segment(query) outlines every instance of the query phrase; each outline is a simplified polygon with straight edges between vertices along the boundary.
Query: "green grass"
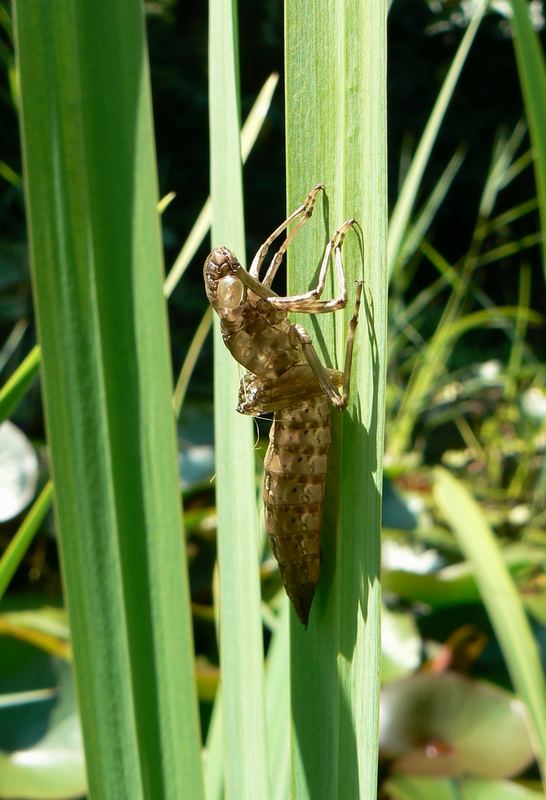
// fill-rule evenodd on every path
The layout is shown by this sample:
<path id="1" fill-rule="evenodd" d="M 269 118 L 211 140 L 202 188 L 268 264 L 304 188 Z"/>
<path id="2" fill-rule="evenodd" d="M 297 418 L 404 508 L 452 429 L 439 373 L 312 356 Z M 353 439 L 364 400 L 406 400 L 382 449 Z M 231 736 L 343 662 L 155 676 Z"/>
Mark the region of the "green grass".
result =
<path id="1" fill-rule="evenodd" d="M 22 399 L 29 390 L 38 376 L 41 356 L 39 346 L 35 345 L 27 356 L 0 390 L 0 423 L 10 417 L 14 412 Z"/>
<path id="2" fill-rule="evenodd" d="M 535 175 L 541 222 L 544 273 L 546 277 L 546 69 L 539 36 L 532 26 L 528 4 L 521 0 L 512 0 L 512 29 L 514 36 L 514 44 L 520 81 L 533 150 Z"/>
<path id="3" fill-rule="evenodd" d="M 393 274 L 408 230 L 411 216 L 426 167 L 429 161 L 432 149 L 437 139 L 445 115 L 467 57 L 488 5 L 488 0 L 480 0 L 476 5 L 475 12 L 456 53 L 426 125 L 406 175 L 389 222 L 388 247 L 388 261 L 389 277 Z"/>
<path id="4" fill-rule="evenodd" d="M 445 470 L 437 468 L 434 492 L 440 510 L 455 533 L 464 553 L 472 565 L 482 598 L 501 647 L 515 689 L 528 708 L 530 720 L 530 732 L 537 760 L 546 784 L 546 716 L 545 711 L 546 687 L 537 644 L 534 638 L 520 598 L 503 559 L 497 542 L 480 508 L 463 485 Z"/>
<path id="5" fill-rule="evenodd" d="M 539 323 L 543 320 L 537 313 L 517 306 L 500 308 L 474 287 L 475 274 L 486 266 L 538 244 L 538 237 L 534 234 L 523 241 L 511 241 L 499 247 L 486 249 L 490 236 L 506 221 L 520 213 L 527 213 L 534 208 L 532 203 L 525 204 L 524 209 L 512 209 L 496 218 L 492 215 L 500 193 L 519 174 L 523 159 L 517 156 L 524 133 L 524 125 L 518 124 L 510 136 L 499 136 L 494 145 L 489 172 L 483 187 L 476 225 L 467 249 L 457 264 L 449 264 L 426 238 L 419 220 L 407 235 L 406 242 L 416 237 L 410 250 L 426 257 L 439 274 L 439 278 L 421 290 L 405 308 L 400 301 L 420 262 L 416 257 L 393 276 L 392 290 L 396 300 L 392 303 L 389 356 L 393 371 L 406 375 L 404 387 L 395 409 L 390 409 L 389 432 L 387 447 L 389 454 L 396 458 L 409 449 L 416 424 L 439 385 L 446 380 L 446 372 L 456 344 L 464 334 L 481 327 L 497 327 L 505 330 L 509 339 L 514 336 L 509 320 Z M 428 305 L 437 300 L 439 293 L 448 291 L 435 331 L 423 339 L 418 326 L 425 318 L 423 314 Z M 406 351 L 409 342 L 412 355 L 402 364 L 396 362 L 400 353 Z"/>
<path id="6" fill-rule="evenodd" d="M 15 572 L 19 566 L 43 520 L 51 507 L 53 492 L 53 485 L 49 480 L 34 502 L 31 509 L 26 515 L 18 530 L 3 553 L 0 559 L 0 602 Z"/>

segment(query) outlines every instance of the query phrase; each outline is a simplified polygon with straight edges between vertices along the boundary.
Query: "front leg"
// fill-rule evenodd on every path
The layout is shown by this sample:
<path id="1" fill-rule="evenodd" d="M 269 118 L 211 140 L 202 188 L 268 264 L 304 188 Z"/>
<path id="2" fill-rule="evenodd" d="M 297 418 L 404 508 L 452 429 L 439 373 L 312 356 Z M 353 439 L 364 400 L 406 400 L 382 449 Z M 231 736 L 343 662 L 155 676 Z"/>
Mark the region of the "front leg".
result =
<path id="1" fill-rule="evenodd" d="M 301 215 L 302 217 L 288 234 L 285 240 L 275 255 L 263 281 L 264 286 L 270 286 L 276 272 L 289 245 L 299 231 L 312 215 L 318 193 L 324 190 L 323 184 L 317 184 L 308 194 L 303 204 L 288 216 L 263 243 L 257 252 L 250 266 L 249 273 L 252 278 L 259 279 L 259 273 L 270 246 L 281 233 L 288 228 L 289 224 Z"/>
<path id="2" fill-rule="evenodd" d="M 326 246 L 320 268 L 318 281 L 315 288 L 301 294 L 282 297 L 272 297 L 268 299 L 271 305 L 286 311 L 309 313 L 326 313 L 342 309 L 346 306 L 347 296 L 345 277 L 342 259 L 342 246 L 347 231 L 355 224 L 355 220 L 351 219 L 343 223 L 334 234 Z M 339 287 L 339 297 L 325 300 L 320 299 L 325 287 L 326 277 L 332 253 L 334 260 Z"/>

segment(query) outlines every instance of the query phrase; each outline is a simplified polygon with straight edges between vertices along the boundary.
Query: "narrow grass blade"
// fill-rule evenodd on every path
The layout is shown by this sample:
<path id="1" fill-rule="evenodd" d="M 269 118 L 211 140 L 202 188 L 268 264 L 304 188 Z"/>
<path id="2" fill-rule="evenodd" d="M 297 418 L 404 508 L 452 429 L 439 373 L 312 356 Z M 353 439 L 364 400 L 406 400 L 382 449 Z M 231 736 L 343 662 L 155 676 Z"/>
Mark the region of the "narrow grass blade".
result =
<path id="1" fill-rule="evenodd" d="M 455 343 L 461 336 L 470 331 L 482 327 L 496 327 L 502 329 L 510 328 L 509 322 L 524 319 L 528 323 L 543 324 L 543 317 L 532 310 L 526 310 L 516 307 L 496 307 L 480 310 L 460 317 L 453 321 L 449 319 L 439 325 L 429 342 L 423 346 L 420 359 L 412 371 L 411 377 L 401 402 L 397 420 L 393 424 L 389 442 L 389 452 L 398 457 L 406 450 L 417 418 L 430 399 L 431 394 L 440 377 L 444 375 Z"/>
<path id="2" fill-rule="evenodd" d="M 0 176 L 8 182 L 15 186 L 19 186 L 21 179 L 19 175 L 4 161 L 0 161 Z"/>
<path id="3" fill-rule="evenodd" d="M 4 369 L 9 360 L 21 342 L 22 339 L 28 328 L 28 321 L 25 319 L 19 319 L 0 348 L 0 374 Z"/>
<path id="4" fill-rule="evenodd" d="M 182 538 L 165 303 L 162 291 L 162 262 L 147 55 L 142 5 L 136 0 L 60 0 L 52 5 L 20 0 L 15 4 L 26 191 L 34 296 L 43 356 L 42 373 L 64 580 L 69 611 L 90 795 L 99 798 L 201 797 L 200 741 L 195 690 L 187 572 Z"/>
<path id="5" fill-rule="evenodd" d="M 423 176 L 426 167 L 449 103 L 452 97 L 463 67 L 488 4 L 487 0 L 479 0 L 473 16 L 449 70 L 421 138 L 390 219 L 388 245 L 388 269 L 390 277 L 395 269 L 401 245 L 405 235 Z"/>
<path id="6" fill-rule="evenodd" d="M 175 192 L 169 192 L 163 197 L 159 200 L 157 205 L 158 211 L 161 216 L 169 206 L 172 203 L 176 196 Z"/>
<path id="7" fill-rule="evenodd" d="M 26 553 L 37 531 L 50 508 L 53 494 L 53 486 L 50 480 L 43 489 L 30 510 L 0 559 L 0 602 L 10 581 Z"/>
<path id="8" fill-rule="evenodd" d="M 4 709 L 33 703 L 41 701 L 51 700 L 55 698 L 57 693 L 55 689 L 40 689 L 18 692 L 13 692 L 6 694 L 2 694 L 0 700 L 0 708 Z"/>
<path id="9" fill-rule="evenodd" d="M 489 230 L 500 230 L 509 225 L 514 221 L 523 217 L 534 211 L 538 208 L 538 201 L 535 199 L 531 199 L 511 208 L 507 211 L 500 214 L 486 223 Z"/>
<path id="10" fill-rule="evenodd" d="M 196 330 L 182 366 L 175 388 L 173 398 L 173 404 L 176 418 L 178 418 L 185 398 L 191 377 L 203 345 L 212 326 L 213 316 L 212 309 L 209 307 L 203 316 Z"/>
<path id="11" fill-rule="evenodd" d="M 434 496 L 441 512 L 454 532 L 463 551 L 473 567 L 482 598 L 501 647 L 515 690 L 527 706 L 532 723 L 532 733 L 537 759 L 544 779 L 546 775 L 546 688 L 537 646 L 514 583 L 510 577 L 494 536 L 481 510 L 464 486 L 444 469 L 438 468 L 435 477 Z"/>
<path id="12" fill-rule="evenodd" d="M 529 264 L 523 263 L 520 269 L 518 299 L 518 314 L 515 324 L 514 337 L 506 370 L 507 380 L 504 389 L 505 398 L 510 402 L 516 402 L 519 389 L 519 378 L 524 357 L 526 338 L 528 327 L 528 315 L 530 311 L 531 299 L 531 270 Z M 513 485 L 513 477 L 510 484 Z"/>
<path id="13" fill-rule="evenodd" d="M 224 717 L 225 795 L 228 800 L 252 800 L 269 797 L 266 752 L 262 629 L 261 625 L 258 542 L 252 420 L 236 413 L 239 377 L 237 365 L 225 347 L 216 317 L 214 329 L 214 351 L 216 490 L 218 517 L 218 551 L 220 582 L 220 655 Z M 241 157 L 239 129 L 239 89 L 236 3 L 231 0 L 212 0 L 209 9 L 209 92 L 211 156 L 212 244 L 229 246 L 245 264 Z"/>
<path id="14" fill-rule="evenodd" d="M 526 236 L 519 240 L 514 241 L 482 253 L 479 257 L 478 264 L 483 266 L 519 253 L 524 250 L 536 247 L 542 243 L 543 237 L 542 232 L 537 232 Z"/>
<path id="15" fill-rule="evenodd" d="M 190 232 L 165 281 L 164 294 L 169 297 L 210 229 L 212 216 L 212 206 L 210 196 L 202 208 Z M 257 139 L 268 112 L 274 92 L 278 82 L 278 77 L 277 73 L 272 73 L 263 85 L 249 114 L 241 130 L 241 154 L 243 163 L 245 163 Z"/>
<path id="16" fill-rule="evenodd" d="M 20 365 L 11 376 L 4 386 L 0 390 L 0 422 L 10 417 L 14 412 L 21 401 L 39 374 L 41 356 L 39 346 L 35 345 Z"/>
<path id="17" fill-rule="evenodd" d="M 474 239 L 478 236 L 483 226 L 483 220 L 489 218 L 495 205 L 499 192 L 507 186 L 514 174 L 514 160 L 527 129 L 524 121 L 519 121 L 508 138 L 502 133 L 494 143 L 493 153 L 487 177 L 480 200 L 478 222 L 474 235 Z"/>
<path id="18" fill-rule="evenodd" d="M 514 35 L 514 44 L 519 74 L 534 155 L 534 164 L 542 231 L 546 238 L 546 72 L 544 59 L 538 34 L 533 29 L 529 15 L 529 4 L 523 0 L 512 0 L 512 28 Z M 546 275 L 546 240 L 543 239 L 544 269 Z"/>
<path id="19" fill-rule="evenodd" d="M 519 322 L 523 320 L 528 324 L 540 325 L 545 323 L 544 317 L 531 309 L 524 309 L 519 306 L 503 307 L 498 306 L 490 309 L 482 309 L 460 317 L 448 327 L 442 330 L 438 342 L 440 348 L 447 342 L 451 348 L 455 340 L 464 334 L 476 328 L 483 327 L 506 327 L 508 320 Z"/>
<path id="20" fill-rule="evenodd" d="M 379 543 L 383 449 L 387 281 L 386 262 L 386 3 L 372 0 L 361 2 L 322 0 L 303 6 L 298 0 L 287 0 L 285 7 L 285 36 L 288 211 L 295 209 L 315 183 L 323 182 L 328 196 L 319 202 L 313 218 L 292 243 L 289 264 L 289 291 L 305 291 L 316 282 L 316 269 L 328 239 L 347 218 L 355 218 L 362 228 L 349 231 L 343 248 L 349 299 L 345 314 L 297 319 L 306 326 L 327 363 L 342 364 L 349 316 L 353 313 L 356 279 L 364 277 L 366 290 L 357 333 L 350 404 L 342 419 L 334 414 L 335 439 L 328 460 L 329 475 L 321 551 L 321 575 L 306 631 L 291 614 L 292 792 L 293 798 L 375 798 L 377 779 L 377 735 L 380 647 Z M 336 291 L 330 282 L 325 288 L 325 297 Z"/>
<path id="21" fill-rule="evenodd" d="M 510 183 L 513 180 L 528 166 L 533 163 L 533 152 L 532 149 L 527 151 L 517 159 L 515 160 L 506 174 L 506 184 Z"/>
<path id="22" fill-rule="evenodd" d="M 414 224 L 409 230 L 401 246 L 399 260 L 402 265 L 417 251 L 431 224 L 438 210 L 444 201 L 454 179 L 464 160 L 464 153 L 456 150 L 420 212 Z"/>

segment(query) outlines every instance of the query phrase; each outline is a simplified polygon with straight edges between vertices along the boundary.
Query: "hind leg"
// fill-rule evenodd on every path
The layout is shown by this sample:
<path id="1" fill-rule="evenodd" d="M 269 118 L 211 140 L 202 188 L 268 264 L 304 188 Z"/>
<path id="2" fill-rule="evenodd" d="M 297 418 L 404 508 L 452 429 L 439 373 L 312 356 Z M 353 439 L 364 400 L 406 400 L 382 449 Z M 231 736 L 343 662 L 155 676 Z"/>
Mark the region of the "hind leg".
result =
<path id="1" fill-rule="evenodd" d="M 354 311 L 349 323 L 345 354 L 344 367 L 342 375 L 341 393 L 332 380 L 331 373 L 321 362 L 310 337 L 306 330 L 301 325 L 294 325 L 295 331 L 300 341 L 304 355 L 310 367 L 331 403 L 337 408 L 341 410 L 345 409 L 348 403 L 355 333 L 361 304 L 362 281 L 358 281 L 357 294 Z"/>

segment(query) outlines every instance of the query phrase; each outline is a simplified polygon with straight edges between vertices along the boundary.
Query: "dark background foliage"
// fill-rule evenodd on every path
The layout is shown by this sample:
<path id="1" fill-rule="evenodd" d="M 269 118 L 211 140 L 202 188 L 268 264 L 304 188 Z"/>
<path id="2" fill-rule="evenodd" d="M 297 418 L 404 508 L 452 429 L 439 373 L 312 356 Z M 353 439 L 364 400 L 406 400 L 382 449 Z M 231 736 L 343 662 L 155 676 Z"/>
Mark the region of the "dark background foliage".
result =
<path id="1" fill-rule="evenodd" d="M 161 191 L 176 190 L 177 198 L 164 216 L 167 263 L 172 261 L 185 238 L 208 191 L 207 82 L 207 20 L 203 8 L 188 10 L 175 6 L 168 18 L 150 18 L 149 35 Z M 492 146 L 499 129 L 510 131 L 522 116 L 522 102 L 511 42 L 499 16 L 491 13 L 483 22 L 453 99 L 423 185 L 424 198 L 455 151 L 461 144 L 466 150 L 465 162 L 435 222 L 434 241 L 444 256 L 454 262 L 465 252 L 476 218 L 481 191 L 487 173 Z M 391 208 L 397 196 L 401 153 L 405 143 L 415 146 L 464 32 L 451 24 L 435 34 L 432 27 L 440 20 L 422 0 L 400 0 L 394 3 L 389 18 L 389 194 Z M 285 213 L 283 109 L 284 88 L 281 80 L 267 121 L 247 165 L 244 176 L 247 229 L 247 254 L 252 254 Z M 253 3 L 243 0 L 239 3 L 242 116 L 246 115 L 269 73 L 283 70 L 283 18 L 281 2 Z M 184 350 L 205 306 L 201 285 L 200 266 L 208 248 L 207 242 L 172 299 L 174 362 L 180 363 Z M 517 296 L 518 272 L 509 259 L 484 275 L 485 287 L 499 305 L 512 304 Z M 527 170 L 502 197 L 507 208 L 534 195 L 533 171 Z M 539 220 L 533 215 L 514 225 L 514 239 L 537 230 Z M 207 392 L 207 374 L 198 373 L 192 391 Z M 434 275 L 432 271 L 422 270 L 416 290 Z M 210 350 L 205 349 L 201 362 L 210 366 Z"/>
<path id="2" fill-rule="evenodd" d="M 161 194 L 175 190 L 177 197 L 163 216 L 166 265 L 171 265 L 208 193 L 207 5 L 168 2 L 149 4 L 148 25 L 159 175 Z M 473 227 L 494 141 L 499 129 L 511 130 L 523 113 L 513 49 L 503 18 L 491 13 L 483 22 L 456 91 L 424 181 L 422 194 L 425 198 L 455 150 L 462 145 L 466 151 L 465 163 L 436 219 L 432 234 L 435 245 L 452 263 L 464 254 Z M 423 0 L 396 0 L 389 15 L 389 192 L 391 208 L 397 196 L 403 147 L 416 144 L 462 36 L 463 29 L 448 22 L 455 4 L 446 4 L 445 25 L 437 27 L 442 18 Z M 244 173 L 247 228 L 247 251 L 251 254 L 284 214 L 285 187 L 284 180 L 283 87 L 281 79 L 269 115 Z M 0 336 L 3 341 L 17 318 L 32 315 L 26 248 L 22 187 L 0 179 Z M 257 3 L 239 0 L 240 38 L 241 111 L 244 119 L 269 73 L 283 71 L 283 11 L 279 0 Z M 205 243 L 170 301 L 174 366 L 178 368 L 207 302 L 201 287 L 201 265 L 209 244 Z M 0 91 L 3 124 L 0 129 L 0 158 L 19 175 L 21 171 L 17 118 L 9 88 L 9 71 L 12 53 L 9 29 L 5 24 L 1 46 L 3 61 Z M 516 299 L 518 272 L 510 258 L 482 274 L 485 287 L 498 305 L 512 304 Z M 527 169 L 501 197 L 508 208 L 535 195 L 532 170 Z M 210 394 L 210 346 L 204 349 L 191 391 L 201 396 Z M 513 224 L 511 236 L 516 239 L 539 228 L 535 214 Z M 416 291 L 433 276 L 432 269 L 420 269 Z M 22 348 L 27 351 L 33 334 L 30 329 Z M 538 263 L 539 253 L 528 255 Z M 38 426 L 39 408 L 33 422 Z M 7 4 L 0 4 L 5 16 Z"/>

